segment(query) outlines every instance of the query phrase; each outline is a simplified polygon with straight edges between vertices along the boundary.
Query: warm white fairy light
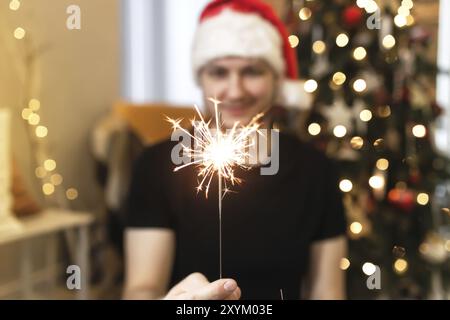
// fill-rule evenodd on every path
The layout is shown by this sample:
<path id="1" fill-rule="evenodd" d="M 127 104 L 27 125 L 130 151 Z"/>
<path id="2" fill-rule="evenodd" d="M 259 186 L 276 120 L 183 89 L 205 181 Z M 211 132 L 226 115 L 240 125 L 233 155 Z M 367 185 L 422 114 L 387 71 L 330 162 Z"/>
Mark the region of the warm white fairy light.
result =
<path id="1" fill-rule="evenodd" d="M 354 234 L 360 234 L 362 232 L 363 228 L 362 224 L 356 221 L 350 224 L 350 231 Z"/>
<path id="2" fill-rule="evenodd" d="M 360 119 L 364 122 L 367 122 L 371 120 L 372 118 L 372 112 L 370 110 L 366 109 L 364 110 L 362 110 L 359 115 Z"/>
<path id="3" fill-rule="evenodd" d="M 367 3 L 364 8 L 366 12 L 370 14 L 373 13 L 379 9 L 379 8 L 376 2 L 372 0 L 368 0 Z"/>
<path id="4" fill-rule="evenodd" d="M 340 269 L 345 271 L 346 270 L 350 267 L 350 262 L 348 258 L 341 258 L 340 263 Z"/>
<path id="5" fill-rule="evenodd" d="M 295 35 L 290 35 L 288 38 L 288 40 L 290 44 L 291 47 L 294 48 L 298 46 L 299 42 L 299 38 Z"/>
<path id="6" fill-rule="evenodd" d="M 26 34 L 26 32 L 23 28 L 19 27 L 14 30 L 14 37 L 19 40 L 20 40 L 24 38 Z"/>
<path id="7" fill-rule="evenodd" d="M 412 129 L 412 132 L 414 136 L 418 138 L 422 138 L 425 137 L 426 133 L 426 127 L 424 125 L 418 124 L 419 125 L 415 125 Z"/>
<path id="8" fill-rule="evenodd" d="M 401 2 L 401 6 L 405 7 L 410 10 L 411 9 L 413 8 L 414 4 L 412 0 L 402 0 Z"/>
<path id="9" fill-rule="evenodd" d="M 366 6 L 368 2 L 368 0 L 357 0 L 356 3 L 359 8 L 364 9 Z"/>
<path id="10" fill-rule="evenodd" d="M 396 42 L 395 38 L 390 34 L 389 34 L 385 36 L 382 41 L 383 46 L 387 49 L 390 49 L 395 46 Z"/>
<path id="11" fill-rule="evenodd" d="M 304 21 L 309 19 L 311 17 L 312 13 L 310 9 L 306 7 L 302 8 L 299 12 L 299 18 Z"/>
<path id="12" fill-rule="evenodd" d="M 56 186 L 60 185 L 63 181 L 63 177 L 60 174 L 56 173 L 56 174 L 51 175 L 50 180 L 51 183 Z"/>
<path id="13" fill-rule="evenodd" d="M 56 169 L 56 161 L 52 159 L 48 159 L 46 161 L 45 159 L 43 166 L 44 164 L 45 171 L 46 169 L 49 173 L 50 172 Z"/>
<path id="14" fill-rule="evenodd" d="M 29 102 L 28 106 L 30 110 L 34 111 L 35 112 L 39 110 L 40 108 L 40 101 L 36 99 L 31 99 Z"/>
<path id="15" fill-rule="evenodd" d="M 27 108 L 24 108 L 22 111 L 21 115 L 23 119 L 28 121 L 29 118 L 32 113 L 33 113 L 31 109 Z"/>
<path id="16" fill-rule="evenodd" d="M 365 48 L 360 46 L 360 47 L 355 48 L 353 52 L 353 56 L 355 60 L 362 60 L 366 57 L 367 53 L 366 49 Z"/>
<path id="17" fill-rule="evenodd" d="M 407 23 L 406 21 L 407 26 L 410 26 L 414 24 L 415 22 L 415 20 L 413 16 L 411 15 L 410 15 L 406 17 L 406 19 Z"/>
<path id="18" fill-rule="evenodd" d="M 389 161 L 388 160 L 384 158 L 379 158 L 381 159 L 378 159 L 376 163 L 376 167 L 380 170 L 384 171 L 388 169 L 389 165 Z"/>
<path id="19" fill-rule="evenodd" d="M 308 79 L 304 84 L 304 90 L 309 93 L 311 93 L 315 91 L 318 87 L 318 85 L 316 81 L 312 79 Z"/>
<path id="20" fill-rule="evenodd" d="M 396 26 L 401 28 L 407 25 L 407 20 L 406 16 L 398 14 L 394 18 L 394 22 Z"/>
<path id="21" fill-rule="evenodd" d="M 376 269 L 376 267 L 373 263 L 369 262 L 365 262 L 362 267 L 363 272 L 368 276 L 369 276 L 375 273 Z"/>
<path id="22" fill-rule="evenodd" d="M 28 118 L 28 123 L 31 125 L 38 125 L 40 121 L 40 117 L 39 115 L 35 113 L 31 113 Z"/>
<path id="23" fill-rule="evenodd" d="M 365 80 L 363 79 L 358 79 L 354 81 L 353 85 L 353 89 L 357 92 L 359 93 L 364 91 L 366 89 L 367 85 Z"/>
<path id="24" fill-rule="evenodd" d="M 366 10 L 367 13 L 373 13 L 378 10 L 378 6 L 376 2 L 372 0 L 357 0 L 356 3 L 356 5 L 362 9 Z"/>
<path id="25" fill-rule="evenodd" d="M 66 196 L 68 200 L 74 200 L 78 198 L 78 190 L 74 188 L 70 188 L 66 190 Z"/>
<path id="26" fill-rule="evenodd" d="M 333 134 L 337 137 L 340 138 L 344 137 L 347 133 L 347 130 L 345 126 L 341 125 L 336 125 L 333 130 Z"/>
<path id="27" fill-rule="evenodd" d="M 384 139 L 380 138 L 378 139 L 377 139 L 373 142 L 373 146 L 376 148 L 382 148 L 384 143 Z"/>
<path id="28" fill-rule="evenodd" d="M 41 166 L 40 166 L 35 169 L 35 173 L 36 177 L 40 178 L 40 179 L 44 178 L 47 174 L 47 171 Z"/>
<path id="29" fill-rule="evenodd" d="M 348 179 L 344 179 L 340 181 L 339 186 L 340 190 L 344 192 L 350 192 L 352 190 L 353 186 L 352 182 Z"/>
<path id="30" fill-rule="evenodd" d="M 369 185 L 374 189 L 381 189 L 384 187 L 385 183 L 385 182 L 384 178 L 380 175 L 375 175 L 371 177 L 370 177 L 369 181 Z"/>
<path id="31" fill-rule="evenodd" d="M 340 47 L 345 47 L 349 42 L 349 37 L 344 33 L 340 33 L 336 38 L 336 44 Z"/>
<path id="32" fill-rule="evenodd" d="M 19 0 L 11 0 L 9 4 L 9 6 L 10 10 L 17 11 L 20 7 L 21 4 Z"/>
<path id="33" fill-rule="evenodd" d="M 318 40 L 314 42 L 312 46 L 312 50 L 317 54 L 321 54 L 326 50 L 326 46 L 325 42 L 321 40 Z"/>
<path id="34" fill-rule="evenodd" d="M 48 133 L 48 129 L 44 126 L 39 126 L 37 127 L 36 128 L 35 133 L 38 138 L 42 138 L 46 137 Z"/>
<path id="35" fill-rule="evenodd" d="M 353 136 L 350 142 L 350 143 L 353 149 L 359 150 L 363 147 L 364 143 L 364 139 L 358 136 Z"/>
<path id="36" fill-rule="evenodd" d="M 419 193 L 416 198 L 417 202 L 419 205 L 423 205 L 423 206 L 428 204 L 429 200 L 429 195 L 426 193 Z"/>
<path id="37" fill-rule="evenodd" d="M 398 15 L 404 16 L 405 17 L 409 15 L 410 15 L 410 11 L 407 7 L 403 6 L 400 6 L 398 9 Z"/>
<path id="38" fill-rule="evenodd" d="M 401 258 L 398 258 L 394 263 L 394 271 L 398 274 L 402 274 L 406 272 L 408 268 L 408 263 L 405 259 Z"/>
<path id="39" fill-rule="evenodd" d="M 318 135 L 321 131 L 321 126 L 317 123 L 311 123 L 308 127 L 308 131 L 310 135 L 314 136 Z"/>
<path id="40" fill-rule="evenodd" d="M 53 194 L 55 190 L 55 188 L 53 184 L 49 183 L 45 183 L 42 187 L 42 189 L 43 193 L 47 196 Z"/>
<path id="41" fill-rule="evenodd" d="M 346 80 L 346 75 L 342 72 L 339 71 L 339 72 L 334 73 L 332 78 L 333 82 L 337 85 L 342 85 Z"/>

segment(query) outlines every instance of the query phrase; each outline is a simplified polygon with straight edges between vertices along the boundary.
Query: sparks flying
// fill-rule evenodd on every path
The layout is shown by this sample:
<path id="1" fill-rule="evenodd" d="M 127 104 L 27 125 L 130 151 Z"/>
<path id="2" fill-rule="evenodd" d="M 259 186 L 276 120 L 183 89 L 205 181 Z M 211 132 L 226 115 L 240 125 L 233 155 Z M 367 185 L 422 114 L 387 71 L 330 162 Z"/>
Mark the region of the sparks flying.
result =
<path id="1" fill-rule="evenodd" d="M 176 120 L 169 118 L 166 119 L 172 124 L 173 130 L 181 130 L 190 136 L 194 141 L 194 148 L 184 145 L 182 145 L 184 155 L 188 156 L 192 161 L 186 164 L 180 165 L 174 169 L 175 172 L 188 166 L 195 165 L 198 169 L 199 184 L 196 188 L 198 192 L 204 191 L 207 198 L 212 179 L 216 174 L 219 181 L 219 186 L 223 185 L 225 187 L 219 193 L 219 199 L 222 200 L 226 193 L 230 191 L 229 185 L 235 185 L 242 181 L 233 174 L 236 167 L 249 168 L 247 164 L 250 157 L 249 148 L 254 145 L 254 139 L 252 139 L 258 131 L 260 125 L 259 121 L 263 114 L 259 114 L 253 118 L 247 126 L 239 126 L 239 122 L 236 122 L 232 128 L 226 132 L 222 132 L 218 107 L 221 101 L 211 98 L 209 100 L 214 103 L 215 117 L 215 128 L 211 128 L 211 120 L 206 122 L 198 107 L 194 105 L 196 111 L 201 121 L 193 119 L 191 123 L 194 129 L 194 135 L 180 126 L 181 119 Z"/>

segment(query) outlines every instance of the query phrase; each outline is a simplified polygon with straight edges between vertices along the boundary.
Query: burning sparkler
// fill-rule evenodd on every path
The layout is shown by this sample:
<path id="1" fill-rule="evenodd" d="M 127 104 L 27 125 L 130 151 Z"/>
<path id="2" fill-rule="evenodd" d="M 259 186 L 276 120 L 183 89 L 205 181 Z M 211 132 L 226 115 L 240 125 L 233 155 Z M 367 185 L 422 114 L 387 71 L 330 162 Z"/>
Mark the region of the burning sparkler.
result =
<path id="1" fill-rule="evenodd" d="M 218 182 L 219 233 L 220 267 L 220 278 L 222 278 L 222 201 L 226 193 L 230 191 L 229 184 L 234 185 L 242 181 L 234 175 L 234 169 L 237 167 L 248 169 L 250 165 L 247 165 L 250 154 L 248 150 L 254 143 L 253 136 L 257 133 L 260 126 L 259 120 L 264 114 L 259 114 L 252 119 L 249 124 L 241 127 L 237 121 L 228 132 L 222 132 L 222 128 L 218 106 L 221 102 L 216 99 L 210 98 L 209 100 L 214 104 L 215 116 L 215 129 L 210 128 L 211 120 L 206 122 L 201 113 L 198 107 L 194 105 L 196 111 L 201 121 L 192 120 L 191 123 L 194 129 L 194 135 L 180 126 L 181 120 L 167 119 L 172 125 L 173 130 L 181 130 L 190 136 L 194 141 L 194 149 L 189 146 L 182 145 L 184 154 L 194 160 L 173 169 L 175 172 L 188 166 L 195 165 L 198 169 L 198 176 L 201 180 L 196 188 L 197 192 L 204 191 L 207 198 L 212 178 L 217 175 Z"/>

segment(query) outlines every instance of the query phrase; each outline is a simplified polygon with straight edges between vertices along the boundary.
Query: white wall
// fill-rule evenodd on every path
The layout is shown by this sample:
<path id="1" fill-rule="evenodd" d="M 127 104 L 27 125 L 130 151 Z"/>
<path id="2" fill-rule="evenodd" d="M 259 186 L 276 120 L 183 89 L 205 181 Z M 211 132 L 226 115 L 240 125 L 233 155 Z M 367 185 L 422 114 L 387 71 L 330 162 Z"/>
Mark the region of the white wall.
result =
<path id="1" fill-rule="evenodd" d="M 194 84 L 191 66 L 191 50 L 194 33 L 197 26 L 199 17 L 202 9 L 209 0 L 180 1 L 178 0 L 166 0 L 165 12 L 166 32 L 167 37 L 165 40 L 165 72 L 166 76 L 165 81 L 165 94 L 167 99 L 170 103 L 181 104 L 191 104 L 196 103 L 201 105 L 201 94 L 195 82 Z"/>
<path id="2" fill-rule="evenodd" d="M 201 102 L 201 96 L 199 90 L 193 80 L 191 69 L 191 45 L 200 12 L 209 0 L 191 0 L 187 1 L 173 0 L 122 0 L 122 8 L 121 23 L 123 27 L 122 40 L 123 51 L 122 70 L 124 75 L 122 85 L 122 97 L 129 102 L 138 103 L 165 102 L 170 104 L 187 105 Z"/>
<path id="3" fill-rule="evenodd" d="M 136 103 L 143 103 L 151 101 L 160 100 L 163 98 L 161 75 L 161 48 L 159 34 L 163 33 L 164 28 L 163 24 L 158 27 L 157 21 L 162 4 L 161 0 L 121 0 L 121 32 L 122 64 L 121 71 L 122 75 L 121 88 L 121 95 L 124 100 Z"/>

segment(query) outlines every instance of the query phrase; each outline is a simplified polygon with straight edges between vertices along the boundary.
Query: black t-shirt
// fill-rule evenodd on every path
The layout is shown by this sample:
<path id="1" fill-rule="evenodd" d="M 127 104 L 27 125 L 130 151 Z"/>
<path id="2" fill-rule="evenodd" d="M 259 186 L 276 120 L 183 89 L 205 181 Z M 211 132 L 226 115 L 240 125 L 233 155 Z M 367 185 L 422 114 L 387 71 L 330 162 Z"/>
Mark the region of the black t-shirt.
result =
<path id="1" fill-rule="evenodd" d="M 235 278 L 242 289 L 242 299 L 280 299 L 281 288 L 285 299 L 299 299 L 301 279 L 307 271 L 310 244 L 316 241 L 344 234 L 346 229 L 345 216 L 335 167 L 331 161 L 320 152 L 291 135 L 280 133 L 279 172 L 272 176 L 260 175 L 260 168 L 256 167 L 249 170 L 237 169 L 235 176 L 243 179 L 242 184 L 232 187 L 234 193 L 228 193 L 222 201 L 223 277 Z M 176 236 L 176 256 L 173 268 L 171 286 L 193 272 L 201 272 L 211 281 L 219 279 L 219 223 L 217 178 L 212 180 L 208 198 L 195 190 L 198 180 L 196 169 L 193 165 L 173 173 L 174 166 L 171 160 L 171 150 L 178 142 L 167 141 L 146 149 L 136 162 L 128 200 L 127 227 L 174 229 Z"/>

